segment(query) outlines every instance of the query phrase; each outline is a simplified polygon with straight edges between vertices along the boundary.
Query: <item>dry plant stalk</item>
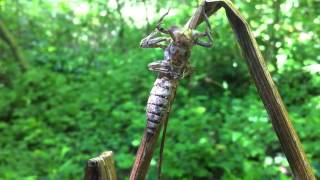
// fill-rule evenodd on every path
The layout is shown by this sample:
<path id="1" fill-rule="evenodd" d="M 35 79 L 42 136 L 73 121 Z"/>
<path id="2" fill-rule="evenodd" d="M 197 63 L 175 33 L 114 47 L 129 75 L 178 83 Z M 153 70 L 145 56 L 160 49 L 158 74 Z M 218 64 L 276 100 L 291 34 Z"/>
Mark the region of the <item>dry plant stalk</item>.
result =
<path id="1" fill-rule="evenodd" d="M 288 116 L 288 114 L 284 104 L 272 79 L 270 74 L 267 69 L 265 62 L 259 49 L 256 41 L 247 22 L 240 13 L 229 0 L 207 0 L 202 2 L 201 6 L 196 11 L 185 26 L 191 30 L 196 28 L 205 19 L 202 15 L 204 11 L 209 16 L 214 13 L 222 7 L 226 10 L 226 14 L 240 46 L 245 59 L 260 96 L 267 111 L 270 119 L 281 145 L 283 151 L 287 158 L 293 173 L 295 179 L 306 179 L 314 180 L 315 178 L 310 165 L 303 150 L 302 146 Z M 150 141 L 148 134 L 148 130 L 146 129 L 139 149 L 137 155 L 136 160 L 131 173 L 130 180 L 140 180 L 145 178 L 153 152 L 154 151 L 160 130 L 155 132 Z M 168 116 L 164 116 L 164 121 L 167 122 Z"/>
<path id="2" fill-rule="evenodd" d="M 227 17 L 243 53 L 251 75 L 254 81 L 261 99 L 267 111 L 275 132 L 278 138 L 284 153 L 289 163 L 295 179 L 311 180 L 315 179 L 311 166 L 307 159 L 298 136 L 295 131 L 293 126 L 290 120 L 285 106 L 273 81 L 265 63 L 265 61 L 258 47 L 258 45 L 254 37 L 249 25 L 230 0 L 206 0 L 206 12 L 216 12 L 221 7 L 225 8 Z M 194 23 L 199 24 L 200 22 Z"/>

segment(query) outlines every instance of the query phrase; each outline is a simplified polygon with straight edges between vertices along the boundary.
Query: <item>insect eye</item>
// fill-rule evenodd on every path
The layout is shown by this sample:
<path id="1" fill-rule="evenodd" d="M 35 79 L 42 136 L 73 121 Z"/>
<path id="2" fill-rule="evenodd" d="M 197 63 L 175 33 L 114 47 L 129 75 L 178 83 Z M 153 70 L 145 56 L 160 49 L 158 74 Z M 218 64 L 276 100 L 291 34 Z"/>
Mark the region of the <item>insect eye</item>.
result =
<path id="1" fill-rule="evenodd" d="M 172 46 L 170 49 L 171 52 L 174 53 L 178 50 L 176 48 Z"/>

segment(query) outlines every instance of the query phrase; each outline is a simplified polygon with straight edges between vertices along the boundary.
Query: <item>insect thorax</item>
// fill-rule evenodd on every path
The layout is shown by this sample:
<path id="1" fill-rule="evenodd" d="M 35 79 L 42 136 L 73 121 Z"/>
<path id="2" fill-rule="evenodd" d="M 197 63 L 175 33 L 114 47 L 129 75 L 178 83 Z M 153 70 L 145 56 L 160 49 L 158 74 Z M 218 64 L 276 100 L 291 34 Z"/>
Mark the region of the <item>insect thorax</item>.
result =
<path id="1" fill-rule="evenodd" d="M 168 45 L 164 50 L 164 60 L 162 61 L 154 62 L 149 64 L 149 69 L 153 71 L 161 73 L 170 77 L 174 79 L 179 79 L 190 73 L 189 56 L 190 58 L 191 49 L 193 45 L 193 42 L 192 31 L 184 30 L 178 28 L 174 26 L 169 30 L 171 33 L 171 41 Z"/>

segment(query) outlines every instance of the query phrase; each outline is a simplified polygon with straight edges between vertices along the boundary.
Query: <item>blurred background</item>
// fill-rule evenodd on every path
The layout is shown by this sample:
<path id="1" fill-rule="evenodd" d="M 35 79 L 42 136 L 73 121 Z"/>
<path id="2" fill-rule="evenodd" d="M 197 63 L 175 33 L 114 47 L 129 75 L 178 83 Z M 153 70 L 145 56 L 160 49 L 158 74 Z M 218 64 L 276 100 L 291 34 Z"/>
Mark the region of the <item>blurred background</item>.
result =
<path id="1" fill-rule="evenodd" d="M 197 1 L 133 0 L 0 0 L 0 17 L 2 33 L 0 38 L 0 179 L 82 179 L 86 161 L 106 150 L 114 151 L 118 178 L 127 180 L 146 124 L 145 104 L 157 74 L 147 71 L 147 64 L 163 57 L 161 49 L 139 49 L 139 41 L 153 30 L 158 19 L 170 7 L 170 13 L 163 23 L 166 28 L 172 25 L 184 25 L 197 5 Z M 291 179 L 290 170 L 257 92 L 223 10 L 209 18 L 213 28 L 214 46 L 209 49 L 198 47 L 193 48 L 191 63 L 195 69 L 193 75 L 181 81 L 170 117 L 164 154 L 163 179 Z M 318 178 L 320 178 L 320 121 L 320 54 L 320 28 L 319 1 L 309 0 L 294 1 L 290 0 L 236 0 L 233 1 L 247 19 L 257 39 L 260 48 L 267 62 L 268 67 L 288 109 L 291 118 Z M 151 163 L 148 179 L 155 179 L 158 149 Z M 198 30 L 204 30 L 203 24 Z"/>

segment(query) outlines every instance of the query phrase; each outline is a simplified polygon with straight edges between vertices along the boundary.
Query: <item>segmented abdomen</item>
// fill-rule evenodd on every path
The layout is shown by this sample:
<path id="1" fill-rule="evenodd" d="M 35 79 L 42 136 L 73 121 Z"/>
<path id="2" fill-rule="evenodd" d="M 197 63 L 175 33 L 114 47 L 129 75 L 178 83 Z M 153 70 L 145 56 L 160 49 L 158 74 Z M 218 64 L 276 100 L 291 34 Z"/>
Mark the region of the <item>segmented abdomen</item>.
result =
<path id="1" fill-rule="evenodd" d="M 169 79 L 166 77 L 158 77 L 155 82 L 150 94 L 148 101 L 146 110 L 147 112 L 147 132 L 150 134 L 155 134 L 155 132 L 160 125 L 169 113 L 171 102 L 170 102 L 175 94 L 177 83 L 176 85 L 177 80 Z"/>

